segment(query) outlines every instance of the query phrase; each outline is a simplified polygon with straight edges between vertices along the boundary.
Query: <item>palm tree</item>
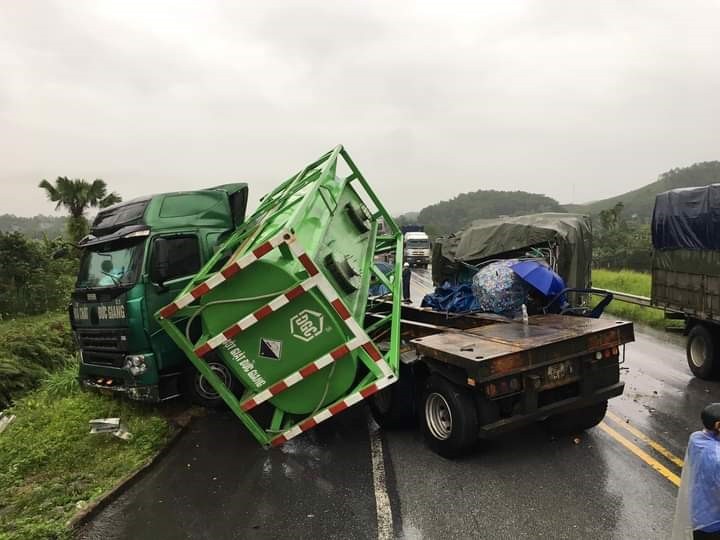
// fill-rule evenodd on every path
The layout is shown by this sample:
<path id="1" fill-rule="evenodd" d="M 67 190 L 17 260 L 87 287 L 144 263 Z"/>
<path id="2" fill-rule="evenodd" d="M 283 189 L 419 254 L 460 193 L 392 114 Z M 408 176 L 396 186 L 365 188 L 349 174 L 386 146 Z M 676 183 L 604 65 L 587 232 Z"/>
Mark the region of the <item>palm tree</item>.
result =
<path id="1" fill-rule="evenodd" d="M 67 225 L 68 235 L 72 241 L 77 242 L 88 232 L 88 223 L 84 214 L 88 207 L 95 207 L 104 208 L 122 201 L 121 197 L 116 193 L 107 193 L 107 185 L 102 179 L 96 179 L 91 183 L 81 179 L 70 180 L 66 177 L 58 177 L 54 184 L 44 179 L 38 186 L 44 189 L 49 200 L 56 203 L 56 210 L 62 207 L 66 208 L 70 215 Z"/>

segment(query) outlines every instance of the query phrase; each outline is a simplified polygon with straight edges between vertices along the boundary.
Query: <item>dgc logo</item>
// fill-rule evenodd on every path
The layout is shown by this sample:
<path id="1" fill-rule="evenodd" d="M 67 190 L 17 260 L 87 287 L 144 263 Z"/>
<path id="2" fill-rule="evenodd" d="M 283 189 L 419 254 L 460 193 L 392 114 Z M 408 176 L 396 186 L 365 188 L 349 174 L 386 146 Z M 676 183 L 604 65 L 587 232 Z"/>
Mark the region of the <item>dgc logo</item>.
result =
<path id="1" fill-rule="evenodd" d="M 291 318 L 290 323 L 291 334 L 296 338 L 306 342 L 310 341 L 322 333 L 324 324 L 324 320 L 322 314 L 311 310 L 305 309 Z"/>

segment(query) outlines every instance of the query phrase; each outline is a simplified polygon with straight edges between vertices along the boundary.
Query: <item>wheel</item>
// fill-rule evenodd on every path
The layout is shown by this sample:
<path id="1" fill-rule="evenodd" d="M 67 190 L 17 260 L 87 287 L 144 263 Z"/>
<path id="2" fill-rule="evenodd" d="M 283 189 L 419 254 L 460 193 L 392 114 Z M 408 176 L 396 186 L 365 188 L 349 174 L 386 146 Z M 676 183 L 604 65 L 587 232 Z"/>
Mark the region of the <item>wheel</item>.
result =
<path id="1" fill-rule="evenodd" d="M 578 409 L 552 416 L 545 420 L 545 424 L 549 431 L 555 434 L 562 435 L 573 434 L 594 427 L 602 421 L 607 411 L 607 400 Z"/>
<path id="2" fill-rule="evenodd" d="M 412 369 L 407 365 L 401 363 L 398 381 L 373 395 L 369 400 L 369 406 L 374 419 L 381 427 L 386 429 L 408 427 L 414 426 L 417 418 L 415 413 L 414 392 L 414 383 Z"/>
<path id="3" fill-rule="evenodd" d="M 688 365 L 692 373 L 697 377 L 703 379 L 709 379 L 713 378 L 717 371 L 716 351 L 717 353 L 716 340 L 710 331 L 708 327 L 702 324 L 696 324 L 689 332 L 687 340 L 686 353 Z"/>
<path id="4" fill-rule="evenodd" d="M 437 375 L 432 375 L 426 381 L 419 413 L 421 419 L 424 438 L 427 445 L 436 453 L 446 458 L 453 458 L 462 455 L 477 441 L 478 429 L 478 418 L 473 398 L 468 390 L 452 383 Z"/>
<path id="5" fill-rule="evenodd" d="M 185 392 L 190 401 L 195 404 L 210 408 L 218 408 L 224 404 L 223 399 L 205 377 L 191 364 L 185 371 Z M 216 360 L 207 362 L 209 367 L 228 389 L 234 391 L 235 381 L 230 371 L 222 362 Z"/>

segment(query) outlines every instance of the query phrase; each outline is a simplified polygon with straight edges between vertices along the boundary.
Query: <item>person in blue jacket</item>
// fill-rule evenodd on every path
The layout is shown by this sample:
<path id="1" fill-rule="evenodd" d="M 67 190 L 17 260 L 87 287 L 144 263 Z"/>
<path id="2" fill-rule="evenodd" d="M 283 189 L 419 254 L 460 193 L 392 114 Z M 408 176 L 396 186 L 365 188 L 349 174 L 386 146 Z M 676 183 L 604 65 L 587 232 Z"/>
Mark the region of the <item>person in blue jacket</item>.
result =
<path id="1" fill-rule="evenodd" d="M 712 403 L 704 408 L 701 414 L 701 418 L 704 429 L 691 434 L 688 444 L 685 466 L 689 475 L 689 484 L 688 488 L 690 519 L 694 539 L 720 539 L 720 403 Z"/>

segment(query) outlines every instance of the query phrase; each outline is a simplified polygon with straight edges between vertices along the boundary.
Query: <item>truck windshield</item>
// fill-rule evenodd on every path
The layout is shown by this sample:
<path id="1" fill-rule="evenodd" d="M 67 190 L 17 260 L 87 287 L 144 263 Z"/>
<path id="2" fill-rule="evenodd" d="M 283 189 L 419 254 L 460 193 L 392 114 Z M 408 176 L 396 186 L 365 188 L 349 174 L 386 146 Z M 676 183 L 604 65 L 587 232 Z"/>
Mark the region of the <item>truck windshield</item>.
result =
<path id="1" fill-rule="evenodd" d="M 408 240 L 405 245 L 409 248 L 418 249 L 429 249 L 429 241 L 425 240 L 421 240 L 420 239 L 416 240 Z"/>
<path id="2" fill-rule="evenodd" d="M 144 248 L 144 240 L 135 240 L 130 242 L 124 241 L 107 244 L 99 245 L 92 249 L 87 249 L 82 256 L 79 273 L 76 283 L 76 288 L 90 288 L 111 287 L 121 285 L 130 285 L 135 283 L 140 270 Z"/>

